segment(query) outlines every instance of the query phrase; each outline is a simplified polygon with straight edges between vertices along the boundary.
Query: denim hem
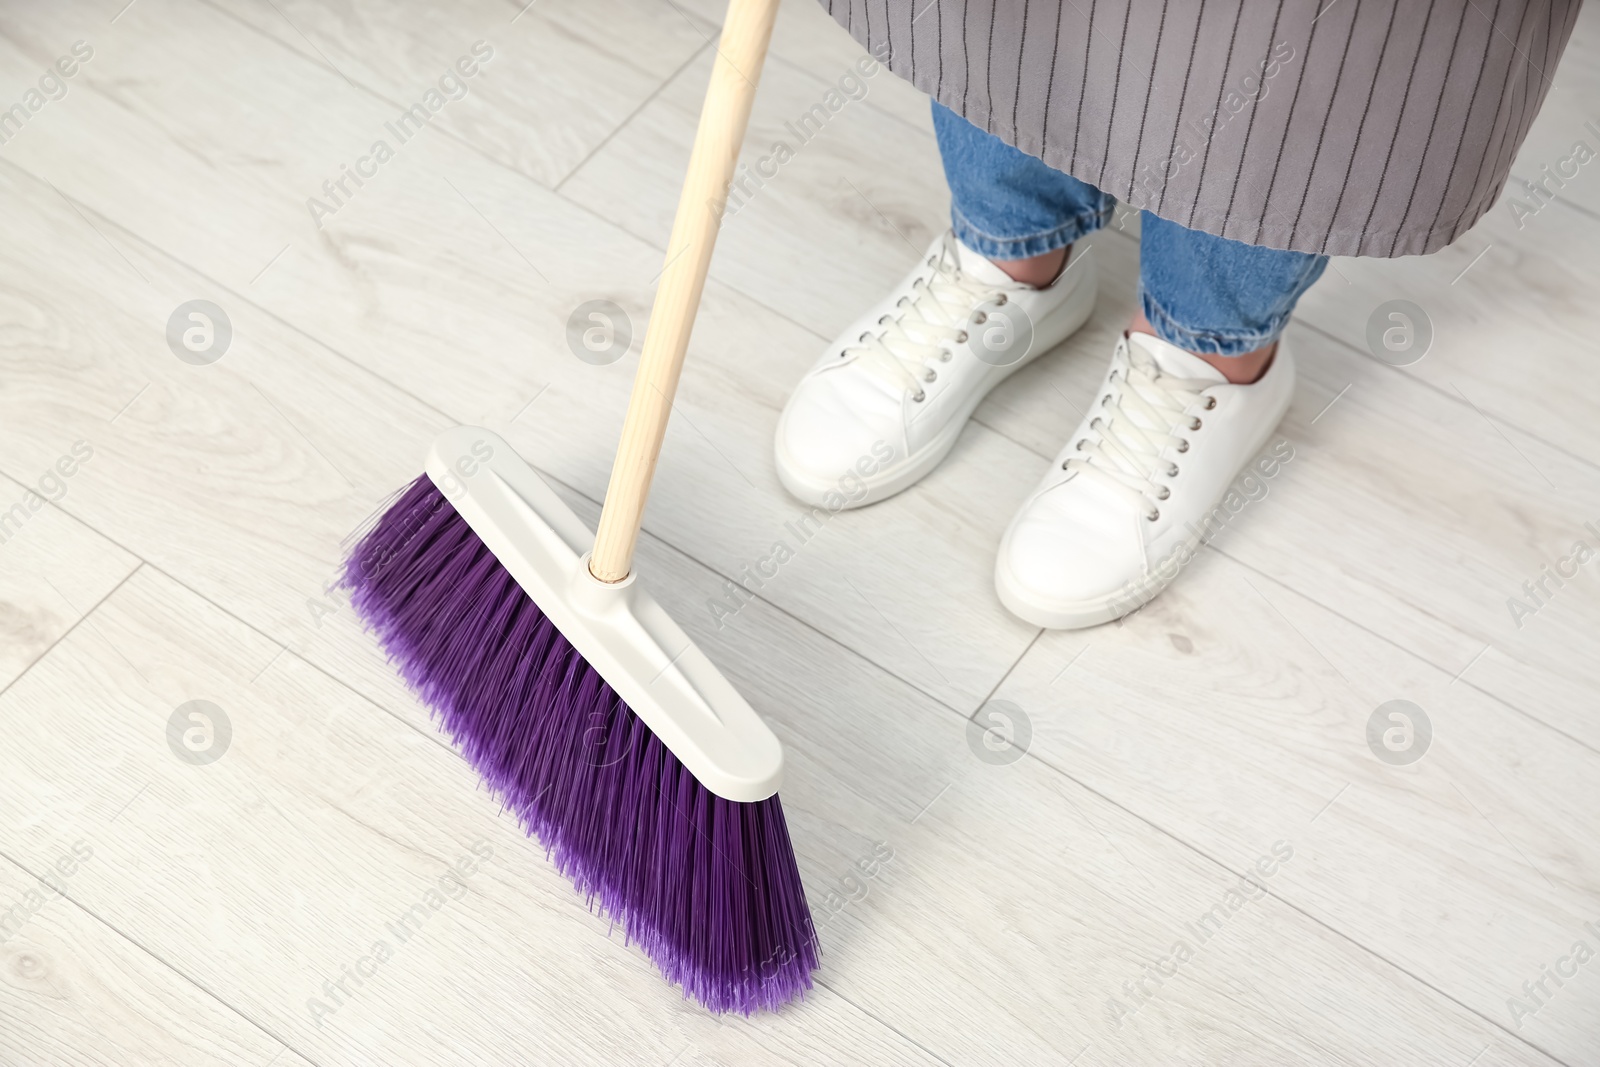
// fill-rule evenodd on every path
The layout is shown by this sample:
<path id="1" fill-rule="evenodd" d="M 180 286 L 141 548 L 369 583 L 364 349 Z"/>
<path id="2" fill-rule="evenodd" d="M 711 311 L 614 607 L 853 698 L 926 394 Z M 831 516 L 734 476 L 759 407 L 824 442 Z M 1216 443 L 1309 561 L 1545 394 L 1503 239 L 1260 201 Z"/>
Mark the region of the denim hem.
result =
<path id="1" fill-rule="evenodd" d="M 1151 296 L 1141 281 L 1139 285 L 1139 300 L 1142 312 L 1159 338 L 1187 351 L 1227 357 L 1241 356 L 1267 346 L 1280 338 L 1290 319 L 1293 311 L 1288 310 L 1272 315 L 1259 330 L 1198 330 L 1182 325 Z"/>
<path id="2" fill-rule="evenodd" d="M 951 212 L 952 228 L 958 240 L 970 249 L 992 260 L 1009 260 L 1030 258 L 1065 247 L 1106 225 L 1113 215 L 1113 207 L 1109 204 L 1099 209 L 1080 212 L 1061 225 L 1050 230 L 1015 238 L 994 237 L 979 230 L 952 204 Z"/>

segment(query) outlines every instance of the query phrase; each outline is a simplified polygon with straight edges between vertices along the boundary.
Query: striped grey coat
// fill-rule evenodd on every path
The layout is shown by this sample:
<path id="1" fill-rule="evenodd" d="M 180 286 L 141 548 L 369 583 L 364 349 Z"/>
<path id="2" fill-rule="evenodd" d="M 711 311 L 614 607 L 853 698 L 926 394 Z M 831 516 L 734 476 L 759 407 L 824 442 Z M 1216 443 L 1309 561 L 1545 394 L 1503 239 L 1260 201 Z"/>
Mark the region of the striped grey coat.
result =
<path id="1" fill-rule="evenodd" d="M 889 68 L 979 127 L 1122 200 L 1182 225 L 1254 244 L 1326 254 L 1388 257 L 1431 252 L 1453 241 L 1495 203 L 1521 141 L 1540 107 L 1582 0 L 822 0 L 829 11 L 869 52 L 889 54 Z"/>

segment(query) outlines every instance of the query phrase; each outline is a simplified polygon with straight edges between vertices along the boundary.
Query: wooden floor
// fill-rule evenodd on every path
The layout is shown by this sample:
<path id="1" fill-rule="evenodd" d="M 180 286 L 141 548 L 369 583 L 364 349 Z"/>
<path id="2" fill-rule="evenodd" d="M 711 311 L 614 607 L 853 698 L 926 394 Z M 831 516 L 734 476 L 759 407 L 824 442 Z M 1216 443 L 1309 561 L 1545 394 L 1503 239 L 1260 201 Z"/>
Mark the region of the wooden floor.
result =
<path id="1" fill-rule="evenodd" d="M 1590 164 L 1521 225 L 1505 202 L 1447 251 L 1402 261 L 1336 260 L 1291 325 L 1302 381 L 1282 431 L 1295 456 L 1163 597 L 1119 626 L 1045 634 L 1007 615 L 990 586 L 999 534 L 1092 393 L 1135 293 L 1137 220 L 1095 235 L 1102 299 L 1091 325 L 990 396 L 940 471 L 893 501 L 832 518 L 735 617 L 718 620 L 709 605 L 801 512 L 776 481 L 769 443 L 783 399 L 818 350 L 943 227 L 948 205 L 924 99 L 880 73 L 725 226 L 652 500 L 638 566 L 654 592 L 775 727 L 790 755 L 783 798 L 826 955 L 812 996 L 775 1017 L 713 1018 L 685 1000 L 596 916 L 481 789 L 330 588 L 345 537 L 409 478 L 438 429 L 475 421 L 507 437 L 590 522 L 597 514 L 720 16 L 718 0 L 347 0 L 104 0 L 5 6 L 0 18 L 0 109 L 15 102 L 81 40 L 76 71 L 0 150 L 0 510 L 36 491 L 49 505 L 11 512 L 0 563 L 0 1064 L 563 1064 L 1594 1065 L 1600 1060 L 1600 795 L 1600 561 L 1513 613 L 1507 602 L 1600 527 L 1600 164 Z M 857 49 L 811 0 L 791 0 L 782 13 L 749 137 L 754 159 L 853 65 Z M 1600 10 L 1589 8 L 1514 173 L 1533 178 L 1570 155 L 1600 97 Z M 573 358 L 565 333 L 574 308 L 598 298 L 625 308 L 637 334 L 630 356 L 602 367 Z M 1367 351 L 1368 316 L 1395 298 L 1424 308 L 1436 336 L 1425 359 L 1398 370 Z M 176 308 L 200 298 L 225 311 L 232 341 L 215 363 L 180 361 L 165 334 Z M 1424 709 L 1433 735 L 1420 761 L 1391 765 L 1368 747 L 1368 720 L 1396 699 Z M 480 41 L 477 71 L 422 132 L 402 143 L 387 128 Z M 335 206 L 322 190 L 382 138 L 395 152 Z M 991 753 L 972 720 L 991 701 L 1006 701 L 1014 745 Z M 397 937 L 394 923 L 441 886 L 425 926 Z"/>

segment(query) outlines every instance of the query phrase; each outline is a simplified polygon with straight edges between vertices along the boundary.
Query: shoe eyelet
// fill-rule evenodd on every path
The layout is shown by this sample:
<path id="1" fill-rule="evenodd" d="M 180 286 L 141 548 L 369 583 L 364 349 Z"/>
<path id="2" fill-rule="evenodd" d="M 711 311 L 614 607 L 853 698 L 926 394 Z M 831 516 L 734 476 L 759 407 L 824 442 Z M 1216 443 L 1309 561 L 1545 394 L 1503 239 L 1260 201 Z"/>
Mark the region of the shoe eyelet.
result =
<path id="1" fill-rule="evenodd" d="M 1063 461 L 1061 465 L 1061 470 L 1068 470 L 1069 466 L 1070 460 L 1066 461 Z"/>
<path id="2" fill-rule="evenodd" d="M 941 352 L 940 359 L 941 362 L 949 362 L 952 358 L 951 351 L 945 350 Z"/>
<path id="3" fill-rule="evenodd" d="M 1160 519 L 1160 513 L 1159 509 L 1153 509 L 1150 513 L 1145 516 L 1147 521 L 1154 522 Z"/>
<path id="4" fill-rule="evenodd" d="M 1161 489 L 1161 493 L 1158 499 L 1165 500 L 1169 498 L 1171 494 L 1170 489 L 1164 485 Z"/>
<path id="5" fill-rule="evenodd" d="M 924 380 L 929 383 L 936 381 L 937 375 L 935 371 L 929 368 L 924 375 Z"/>
<path id="6" fill-rule="evenodd" d="M 1189 428 L 1193 431 L 1197 431 L 1201 429 L 1203 424 L 1201 418 L 1196 417 Z"/>
<path id="7" fill-rule="evenodd" d="M 995 302 L 996 306 L 1003 306 L 1008 303 L 1008 294 L 1001 293 L 996 297 Z"/>
<path id="8" fill-rule="evenodd" d="M 866 332 L 863 332 L 858 339 L 858 343 L 866 343 L 870 337 L 870 331 Z"/>
<path id="9" fill-rule="evenodd" d="M 982 324 L 987 321 L 987 312 L 978 311 L 974 316 L 972 321 L 976 324 Z"/>
<path id="10" fill-rule="evenodd" d="M 1172 464 L 1170 472 L 1168 473 L 1168 477 L 1175 478 L 1179 475 L 1179 468 L 1177 464 Z"/>
<path id="11" fill-rule="evenodd" d="M 963 330 L 958 334 L 957 343 L 966 344 L 969 338 L 969 335 L 967 331 Z"/>
<path id="12" fill-rule="evenodd" d="M 912 398 L 913 402 L 920 403 L 924 401 L 926 397 L 925 391 L 920 390 Z"/>
<path id="13" fill-rule="evenodd" d="M 1217 399 L 1213 396 L 1207 398 L 1208 400 L 1205 410 L 1211 410 L 1215 408 L 1217 404 Z"/>
<path id="14" fill-rule="evenodd" d="M 1186 453 L 1189 449 L 1189 442 L 1186 440 L 1182 440 L 1178 449 L 1176 450 L 1180 453 Z"/>
<path id="15" fill-rule="evenodd" d="M 1075 446 L 1075 451 L 1082 451 L 1084 447 L 1087 442 L 1086 440 L 1079 440 Z"/>

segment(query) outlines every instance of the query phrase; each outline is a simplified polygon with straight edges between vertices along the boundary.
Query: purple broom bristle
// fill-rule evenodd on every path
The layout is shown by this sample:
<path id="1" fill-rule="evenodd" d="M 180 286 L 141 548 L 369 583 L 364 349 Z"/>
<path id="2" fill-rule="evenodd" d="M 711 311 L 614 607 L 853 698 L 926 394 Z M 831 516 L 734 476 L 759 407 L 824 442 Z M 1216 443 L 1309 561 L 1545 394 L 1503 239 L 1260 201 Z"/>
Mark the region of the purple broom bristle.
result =
<path id="1" fill-rule="evenodd" d="M 550 622 L 425 475 L 405 489 L 351 552 L 342 576 L 356 610 L 471 764 L 586 898 L 650 956 L 668 979 L 714 1012 L 775 1010 L 811 988 L 819 948 L 778 796 L 745 804 L 718 798 L 696 780 Z"/>

